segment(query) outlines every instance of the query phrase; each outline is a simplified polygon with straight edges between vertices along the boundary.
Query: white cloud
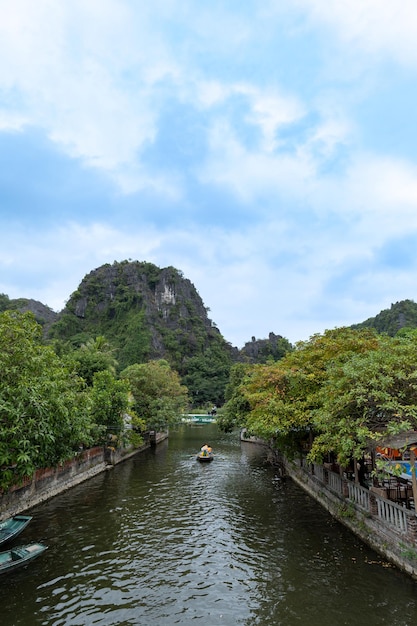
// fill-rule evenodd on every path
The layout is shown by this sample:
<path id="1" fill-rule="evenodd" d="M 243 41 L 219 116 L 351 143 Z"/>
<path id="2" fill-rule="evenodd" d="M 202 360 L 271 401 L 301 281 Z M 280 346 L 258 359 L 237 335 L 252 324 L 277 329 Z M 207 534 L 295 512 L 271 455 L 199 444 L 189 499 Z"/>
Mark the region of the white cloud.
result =
<path id="1" fill-rule="evenodd" d="M 293 195 L 304 194 L 303 188 L 313 175 L 313 164 L 307 156 L 300 154 L 272 154 L 268 152 L 256 151 L 251 152 L 243 146 L 239 139 L 226 122 L 218 122 L 212 129 L 210 135 L 210 155 L 205 164 L 200 171 L 200 178 L 203 182 L 230 187 L 242 201 L 247 202 L 253 201 L 258 195 L 276 193 L 284 196 L 289 192 Z"/>
<path id="2" fill-rule="evenodd" d="M 70 157 L 81 159 L 86 165 L 105 170 L 122 185 L 122 189 L 136 190 L 150 183 L 161 191 L 168 185 L 159 185 L 158 176 L 154 182 L 150 171 L 145 175 L 137 169 L 135 182 L 133 178 L 134 168 L 142 149 L 152 143 L 157 132 L 158 106 L 158 92 L 153 88 L 162 78 L 176 80 L 178 71 L 163 43 L 149 31 L 146 12 L 130 11 L 127 4 L 108 0 L 100 2 L 73 2 L 71 7 L 42 0 L 35 3 L 25 0 L 17 0 L 3 8 L 0 26 L 0 89 L 18 92 L 19 96 L 13 103 L 13 111 L 2 113 L 3 129 L 21 128 L 24 120 L 29 125 L 42 127 L 53 142 L 59 143 Z M 128 176 L 130 180 L 129 186 L 124 182 Z"/>
<path id="3" fill-rule="evenodd" d="M 297 0 L 297 4 L 309 13 L 315 23 L 319 22 L 326 25 L 333 33 L 337 33 L 344 46 L 362 51 L 368 55 L 381 55 L 392 58 L 406 66 L 417 67 L 417 5 L 414 0 L 403 0 L 399 2 L 392 0 L 344 0 L 340 2 L 329 2 L 325 0 Z M 365 57 L 363 60 L 366 64 L 370 59 Z"/>

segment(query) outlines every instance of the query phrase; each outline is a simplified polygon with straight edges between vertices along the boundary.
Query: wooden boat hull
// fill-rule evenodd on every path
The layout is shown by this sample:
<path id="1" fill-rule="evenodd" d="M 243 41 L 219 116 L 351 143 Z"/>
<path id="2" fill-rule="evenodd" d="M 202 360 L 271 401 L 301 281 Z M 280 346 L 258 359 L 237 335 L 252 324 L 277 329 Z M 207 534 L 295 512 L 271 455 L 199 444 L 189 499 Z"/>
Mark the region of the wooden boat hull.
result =
<path id="1" fill-rule="evenodd" d="M 0 552 L 0 574 L 13 570 L 26 564 L 41 555 L 47 548 L 44 544 L 38 543 L 33 543 L 31 544 L 17 546 L 7 551 Z"/>
<path id="2" fill-rule="evenodd" d="M 209 462 L 213 461 L 214 457 L 213 454 L 203 455 L 202 453 L 198 453 L 196 459 L 201 462 Z"/>
<path id="3" fill-rule="evenodd" d="M 0 545 L 12 539 L 13 539 L 23 531 L 32 519 L 31 516 L 20 515 L 16 515 L 0 523 Z"/>

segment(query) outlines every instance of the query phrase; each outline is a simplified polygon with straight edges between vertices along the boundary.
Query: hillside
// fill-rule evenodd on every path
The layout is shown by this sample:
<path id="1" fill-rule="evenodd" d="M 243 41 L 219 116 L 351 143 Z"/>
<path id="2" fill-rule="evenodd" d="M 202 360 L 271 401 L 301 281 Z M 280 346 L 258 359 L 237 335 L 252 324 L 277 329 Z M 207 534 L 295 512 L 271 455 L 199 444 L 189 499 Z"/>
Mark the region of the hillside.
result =
<path id="1" fill-rule="evenodd" d="M 27 311 L 32 312 L 36 320 L 44 329 L 44 333 L 47 334 L 51 326 L 58 318 L 58 314 L 47 306 L 38 301 L 31 299 L 22 298 L 16 299 L 10 299 L 6 294 L 0 294 L 0 312 L 7 310 L 15 310 L 23 313 Z"/>
<path id="2" fill-rule="evenodd" d="M 384 333 L 393 336 L 401 329 L 406 327 L 413 328 L 417 328 L 417 304 L 412 300 L 403 300 L 390 305 L 391 307 L 382 311 L 374 317 L 368 319 L 361 323 L 352 326 L 352 328 L 363 328 L 367 327 L 376 329 L 378 333 Z"/>
<path id="3" fill-rule="evenodd" d="M 122 261 L 104 265 L 92 271 L 83 279 L 78 288 L 70 297 L 66 306 L 48 332 L 49 338 L 71 343 L 75 347 L 101 334 L 115 347 L 120 370 L 134 363 L 153 359 L 164 358 L 178 371 L 189 388 L 194 401 L 221 403 L 223 391 L 229 373 L 233 350 L 207 315 L 207 310 L 194 285 L 173 267 L 161 269 L 151 263 Z"/>

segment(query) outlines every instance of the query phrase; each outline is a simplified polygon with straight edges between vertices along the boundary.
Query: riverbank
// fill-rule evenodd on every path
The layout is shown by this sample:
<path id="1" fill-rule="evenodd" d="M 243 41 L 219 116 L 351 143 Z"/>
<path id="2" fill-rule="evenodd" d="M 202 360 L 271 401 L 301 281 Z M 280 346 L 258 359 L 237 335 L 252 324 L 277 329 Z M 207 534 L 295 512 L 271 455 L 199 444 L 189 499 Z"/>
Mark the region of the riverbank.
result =
<path id="1" fill-rule="evenodd" d="M 153 445 L 157 445 L 168 437 L 168 431 L 160 432 L 151 431 L 145 438 L 144 444 L 138 448 L 127 448 L 97 447 L 82 451 L 75 458 L 53 468 L 40 469 L 36 471 L 32 477 L 28 477 L 19 485 L 11 488 L 8 492 L 0 497 L 0 521 L 7 518 L 25 511 L 51 498 L 64 492 L 102 472 L 107 471 L 116 465 L 149 448 Z"/>
<path id="2" fill-rule="evenodd" d="M 385 559 L 417 581 L 417 518 L 415 512 L 385 498 L 372 491 L 361 486 L 320 465 L 306 463 L 304 458 L 290 460 L 276 451 L 271 451 L 271 456 L 283 474 L 288 476 L 318 502 L 335 518 L 347 527 L 365 543 L 377 552 Z"/>
<path id="3" fill-rule="evenodd" d="M 307 463 L 303 454 L 291 460 L 264 440 L 254 437 L 248 437 L 244 429 L 240 434 L 241 441 L 266 447 L 269 461 L 278 468 L 281 476 L 288 476 L 328 511 L 331 515 L 348 528 L 364 542 L 388 561 L 417 581 L 417 521 L 416 512 L 386 498 L 375 489 L 368 489 L 340 475 L 324 465 Z"/>

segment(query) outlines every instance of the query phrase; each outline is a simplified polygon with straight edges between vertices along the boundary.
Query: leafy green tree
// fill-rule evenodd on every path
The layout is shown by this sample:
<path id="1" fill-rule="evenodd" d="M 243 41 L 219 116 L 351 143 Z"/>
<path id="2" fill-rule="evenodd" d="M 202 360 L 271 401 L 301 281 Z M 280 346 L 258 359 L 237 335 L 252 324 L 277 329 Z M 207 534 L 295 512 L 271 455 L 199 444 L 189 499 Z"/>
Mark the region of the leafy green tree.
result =
<path id="1" fill-rule="evenodd" d="M 93 384 L 94 375 L 98 372 L 107 371 L 114 374 L 116 370 L 117 362 L 114 356 L 114 350 L 105 337 L 100 335 L 94 339 L 90 338 L 87 342 L 81 345 L 80 348 L 70 353 L 69 358 L 73 362 L 77 373 L 86 383 L 90 388 Z"/>
<path id="2" fill-rule="evenodd" d="M 409 331 L 392 338 L 369 329 L 356 330 L 347 328 L 340 328 L 312 337 L 309 341 L 298 344 L 296 350 L 277 363 L 253 366 L 236 380 L 224 411 L 227 417 L 231 416 L 252 433 L 267 439 L 272 438 L 284 449 L 297 433 L 315 433 L 309 459 L 320 461 L 326 453 L 333 452 L 344 465 L 352 458 L 360 458 L 371 443 L 383 437 L 417 427 L 417 331 Z"/>
<path id="3" fill-rule="evenodd" d="M 231 357 L 221 344 L 217 343 L 213 343 L 210 347 L 205 350 L 199 355 L 186 359 L 184 366 L 187 372 L 183 377 L 183 381 L 189 391 L 191 398 L 191 402 L 194 407 L 202 407 L 210 404 L 214 404 L 220 407 L 224 402 L 224 392 L 229 379 L 231 365 Z"/>
<path id="4" fill-rule="evenodd" d="M 350 457 L 359 458 L 372 441 L 376 441 L 387 434 L 394 434 L 417 427 L 417 331 L 393 338 L 381 335 L 377 349 L 353 355 L 349 360 L 341 364 L 330 362 L 327 368 L 327 379 L 320 392 L 320 402 L 314 418 L 315 425 L 319 434 L 314 441 L 310 457 L 320 459 L 328 450 L 335 451 L 341 463 L 347 463 Z"/>
<path id="5" fill-rule="evenodd" d="M 287 353 L 285 357 L 276 363 L 254 366 L 253 372 L 243 391 L 251 409 L 246 420 L 246 425 L 253 433 L 266 438 L 275 437 L 279 434 L 286 435 L 297 429 L 313 428 L 315 411 L 320 407 L 322 400 L 320 391 L 328 376 L 327 369 L 330 363 L 342 363 L 348 360 L 352 355 L 378 348 L 378 337 L 375 331 L 366 329 L 360 331 L 347 328 L 326 331 L 323 335 L 314 335 L 309 341 L 298 343 L 295 351 Z"/>
<path id="6" fill-rule="evenodd" d="M 81 380 L 63 364 L 52 348 L 41 344 L 41 327 L 36 323 L 32 314 L 6 311 L 0 314 L 0 369 L 1 373 L 0 396 L 0 488 L 5 489 L 25 476 L 31 475 L 37 468 L 53 466 L 74 455 L 80 444 L 90 445 L 95 435 L 90 415 L 90 402 Z"/>
<path id="7" fill-rule="evenodd" d="M 136 364 L 128 367 L 121 374 L 121 378 L 128 381 L 133 398 L 133 407 L 135 414 L 145 422 L 148 428 L 157 430 L 178 421 L 180 415 L 185 412 L 188 402 L 187 388 L 181 384 L 178 373 L 171 368 L 167 361 L 161 359 L 143 364 Z"/>
<path id="8" fill-rule="evenodd" d="M 127 412 L 129 405 L 129 386 L 128 381 L 116 379 L 108 370 L 95 372 L 93 379 L 93 384 L 90 392 L 90 396 L 92 404 L 91 411 L 92 416 L 95 423 L 104 427 L 106 432 L 118 435 L 123 431 L 124 423 L 123 416 Z"/>
<path id="9" fill-rule="evenodd" d="M 248 400 L 245 395 L 245 385 L 249 383 L 250 376 L 254 369 L 251 365 L 240 363 L 233 366 L 230 371 L 229 381 L 225 390 L 225 403 L 217 419 L 217 423 L 220 429 L 226 432 L 230 432 L 236 428 L 245 425 L 247 416 L 250 411 L 250 405 Z"/>

